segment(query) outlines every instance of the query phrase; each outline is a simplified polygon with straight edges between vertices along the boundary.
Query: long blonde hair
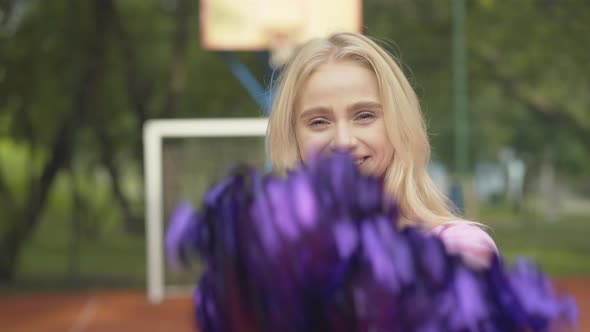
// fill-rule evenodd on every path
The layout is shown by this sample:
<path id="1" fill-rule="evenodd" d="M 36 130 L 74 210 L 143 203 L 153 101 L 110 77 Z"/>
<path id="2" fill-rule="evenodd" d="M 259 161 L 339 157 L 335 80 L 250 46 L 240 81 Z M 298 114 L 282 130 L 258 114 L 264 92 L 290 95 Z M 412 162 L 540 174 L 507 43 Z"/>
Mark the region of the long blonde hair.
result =
<path id="1" fill-rule="evenodd" d="M 303 45 L 283 70 L 275 87 L 275 95 L 267 131 L 266 144 L 273 171 L 282 174 L 299 163 L 301 159 L 294 128 L 294 118 L 295 106 L 300 90 L 315 70 L 321 65 L 334 60 L 354 60 L 373 70 L 378 80 L 381 100 L 383 105 L 387 134 L 394 148 L 394 156 L 385 176 L 384 183 L 386 192 L 397 200 L 402 216 L 402 224 L 418 224 L 428 229 L 444 223 L 458 219 L 447 199 L 436 187 L 427 172 L 427 166 L 430 159 L 430 146 L 418 99 L 415 93 L 403 72 L 391 55 L 369 38 L 359 34 L 349 33 L 338 33 L 324 39 L 314 39 Z"/>

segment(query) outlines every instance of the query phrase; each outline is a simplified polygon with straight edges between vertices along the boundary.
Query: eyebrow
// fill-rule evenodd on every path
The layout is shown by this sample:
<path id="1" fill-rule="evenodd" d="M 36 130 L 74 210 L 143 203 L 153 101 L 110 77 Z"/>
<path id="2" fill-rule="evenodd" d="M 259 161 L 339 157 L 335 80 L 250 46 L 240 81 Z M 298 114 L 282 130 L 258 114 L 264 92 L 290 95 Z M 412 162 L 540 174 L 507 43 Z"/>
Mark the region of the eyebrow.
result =
<path id="1" fill-rule="evenodd" d="M 369 101 L 361 101 L 347 107 L 347 112 L 352 112 L 359 109 L 373 109 L 382 110 L 382 106 L 379 102 Z M 326 114 L 332 112 L 332 108 L 321 106 L 316 106 L 318 107 L 313 107 L 306 110 L 301 113 L 300 118 L 304 119 L 313 115 Z"/>
<path id="2" fill-rule="evenodd" d="M 381 103 L 377 102 L 369 101 L 362 101 L 354 104 L 348 107 L 347 110 L 349 112 L 360 109 L 377 109 L 381 110 L 383 108 L 382 107 Z"/>
<path id="3" fill-rule="evenodd" d="M 301 113 L 300 118 L 303 119 L 307 118 L 313 115 L 324 114 L 330 113 L 331 112 L 331 108 L 320 106 L 316 107 L 313 107 L 308 109 Z"/>

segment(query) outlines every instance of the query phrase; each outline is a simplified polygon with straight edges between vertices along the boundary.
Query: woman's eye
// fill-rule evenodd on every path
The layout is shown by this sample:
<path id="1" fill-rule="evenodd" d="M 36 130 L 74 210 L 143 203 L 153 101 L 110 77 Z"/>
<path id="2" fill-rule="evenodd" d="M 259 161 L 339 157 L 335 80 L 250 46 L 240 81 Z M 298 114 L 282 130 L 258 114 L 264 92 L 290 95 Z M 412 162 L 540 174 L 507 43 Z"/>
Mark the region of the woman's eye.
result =
<path id="1" fill-rule="evenodd" d="M 328 121 L 324 119 L 318 118 L 320 119 L 313 119 L 307 124 L 311 127 L 320 127 L 324 126 L 328 124 Z"/>
<path id="2" fill-rule="evenodd" d="M 371 112 L 360 112 L 356 117 L 357 120 L 363 121 L 367 121 L 371 120 L 375 118 L 375 114 L 374 114 Z"/>

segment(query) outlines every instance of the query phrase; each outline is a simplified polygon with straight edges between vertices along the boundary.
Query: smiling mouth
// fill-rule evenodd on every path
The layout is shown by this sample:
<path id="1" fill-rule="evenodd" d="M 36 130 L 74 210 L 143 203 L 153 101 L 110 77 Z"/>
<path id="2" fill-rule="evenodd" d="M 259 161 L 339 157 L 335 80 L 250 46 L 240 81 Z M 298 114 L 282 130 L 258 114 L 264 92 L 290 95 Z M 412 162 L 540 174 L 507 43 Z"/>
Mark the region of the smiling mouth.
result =
<path id="1" fill-rule="evenodd" d="M 362 157 L 357 159 L 356 160 L 356 166 L 359 166 L 365 162 L 363 161 L 365 161 L 369 158 L 367 157 Z"/>

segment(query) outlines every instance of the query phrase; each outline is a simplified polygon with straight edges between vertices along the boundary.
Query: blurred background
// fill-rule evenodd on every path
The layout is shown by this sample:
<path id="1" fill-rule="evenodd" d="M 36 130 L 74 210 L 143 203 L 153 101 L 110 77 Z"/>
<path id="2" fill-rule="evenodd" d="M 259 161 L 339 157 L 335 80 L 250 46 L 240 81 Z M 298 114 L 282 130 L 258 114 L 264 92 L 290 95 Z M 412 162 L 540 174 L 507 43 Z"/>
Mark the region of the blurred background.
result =
<path id="1" fill-rule="evenodd" d="M 0 296 L 20 294 L 97 289 L 145 289 L 146 269 L 142 127 L 147 119 L 261 117 L 265 112 L 232 71 L 228 57 L 247 67 L 263 87 L 269 85 L 268 51 L 221 52 L 205 49 L 200 41 L 199 2 L 188 0 L 0 0 Z M 421 100 L 433 147 L 432 175 L 443 190 L 461 202 L 467 217 L 487 224 L 502 253 L 511 258 L 522 255 L 533 258 L 554 278 L 590 277 L 590 70 L 590 2 L 583 0 L 474 0 L 464 2 L 463 43 L 457 44 L 457 17 L 451 0 L 363 0 L 362 29 L 365 34 L 388 43 L 390 51 L 399 59 Z M 213 169 L 217 159 L 233 152 L 201 142 L 210 149 L 192 157 L 195 166 L 184 171 L 198 173 L 198 167 Z M 213 177 L 195 184 L 196 192 L 216 181 Z M 464 77 L 464 84 L 457 85 L 456 76 Z"/>

